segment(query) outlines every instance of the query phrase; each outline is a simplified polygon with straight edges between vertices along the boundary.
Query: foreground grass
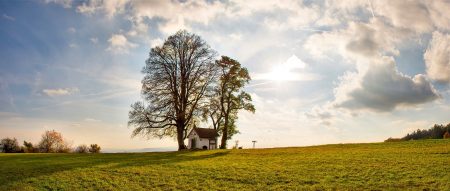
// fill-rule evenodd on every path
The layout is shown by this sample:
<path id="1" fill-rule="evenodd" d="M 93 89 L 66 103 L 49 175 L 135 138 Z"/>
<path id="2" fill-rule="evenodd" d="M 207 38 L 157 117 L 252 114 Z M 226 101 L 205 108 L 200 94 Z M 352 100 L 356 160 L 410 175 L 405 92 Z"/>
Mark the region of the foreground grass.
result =
<path id="1" fill-rule="evenodd" d="M 354 144 L 343 144 L 308 147 L 244 150 L 223 150 L 188 152 L 146 153 L 111 154 L 0 154 L 0 190 L 450 190 L 450 140 L 427 140 L 392 143 Z"/>

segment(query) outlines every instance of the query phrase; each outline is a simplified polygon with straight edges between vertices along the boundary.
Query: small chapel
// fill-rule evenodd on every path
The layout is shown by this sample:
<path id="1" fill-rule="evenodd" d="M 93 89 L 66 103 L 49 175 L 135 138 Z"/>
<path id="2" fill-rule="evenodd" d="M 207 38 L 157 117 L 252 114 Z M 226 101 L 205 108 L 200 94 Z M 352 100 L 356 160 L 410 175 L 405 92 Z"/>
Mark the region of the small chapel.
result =
<path id="1" fill-rule="evenodd" d="M 217 131 L 218 130 L 206 128 L 200 128 L 194 127 L 188 135 L 188 148 L 191 149 L 200 149 L 207 150 L 216 149 L 218 148 L 217 143 L 217 139 L 219 135 Z"/>

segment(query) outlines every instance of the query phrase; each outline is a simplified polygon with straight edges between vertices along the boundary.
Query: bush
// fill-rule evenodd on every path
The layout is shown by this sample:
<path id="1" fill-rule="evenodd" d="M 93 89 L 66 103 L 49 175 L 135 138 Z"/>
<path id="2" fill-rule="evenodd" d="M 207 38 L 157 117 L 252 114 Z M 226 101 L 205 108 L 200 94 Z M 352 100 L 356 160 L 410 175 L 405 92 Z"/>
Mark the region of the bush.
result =
<path id="1" fill-rule="evenodd" d="M 392 137 L 389 138 L 383 142 L 400 142 L 404 140 L 400 138 L 390 138 Z"/>
<path id="2" fill-rule="evenodd" d="M 38 153 L 39 151 L 39 149 L 34 147 L 32 143 L 30 142 L 24 141 L 23 146 L 24 144 L 23 149 L 23 151 L 26 153 Z"/>
<path id="3" fill-rule="evenodd" d="M 76 153 L 88 153 L 89 149 L 88 149 L 87 145 L 83 144 L 81 145 L 79 145 L 75 150 Z"/>
<path id="4" fill-rule="evenodd" d="M 89 150 L 89 152 L 94 153 L 100 153 L 101 147 L 96 144 L 91 144 Z"/>
<path id="5" fill-rule="evenodd" d="M 20 152 L 21 150 L 19 146 L 18 142 L 16 138 L 5 138 L 0 141 L 0 143 L 2 152 L 7 153 L 11 153 Z"/>

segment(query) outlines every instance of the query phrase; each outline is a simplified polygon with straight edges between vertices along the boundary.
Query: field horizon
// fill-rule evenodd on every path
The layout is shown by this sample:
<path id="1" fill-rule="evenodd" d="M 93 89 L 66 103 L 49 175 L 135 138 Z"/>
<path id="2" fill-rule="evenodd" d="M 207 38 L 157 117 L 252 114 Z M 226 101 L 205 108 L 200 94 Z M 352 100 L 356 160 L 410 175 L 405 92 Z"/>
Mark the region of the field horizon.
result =
<path id="1" fill-rule="evenodd" d="M 256 149 L 238 149 L 195 151 L 156 152 L 142 153 L 60 154 L 28 153 L 0 154 L 0 190 L 139 190 L 272 190 L 276 189 L 289 190 L 444 190 L 450 189 L 450 160 L 450 140 L 422 140 L 387 143 L 362 143 L 334 144 L 300 147 L 291 147 Z"/>

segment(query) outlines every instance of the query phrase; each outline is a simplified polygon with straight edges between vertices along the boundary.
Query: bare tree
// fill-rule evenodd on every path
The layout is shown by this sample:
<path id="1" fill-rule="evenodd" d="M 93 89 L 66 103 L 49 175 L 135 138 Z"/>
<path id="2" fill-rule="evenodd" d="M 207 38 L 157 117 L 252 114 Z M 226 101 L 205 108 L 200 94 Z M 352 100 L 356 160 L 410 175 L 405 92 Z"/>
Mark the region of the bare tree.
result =
<path id="1" fill-rule="evenodd" d="M 186 148 L 184 141 L 195 117 L 200 116 L 200 106 L 205 100 L 205 95 L 210 90 L 210 84 L 215 80 L 216 72 L 214 61 L 216 54 L 199 36 L 183 31 L 179 31 L 167 39 L 161 47 L 152 48 L 145 66 L 142 71 L 145 75 L 142 81 L 142 94 L 145 101 L 133 103 L 129 115 L 129 120 L 128 125 L 135 127 L 132 136 L 141 135 L 161 138 L 167 136 L 176 138 L 178 142 L 178 149 L 181 150 Z"/>
<path id="2" fill-rule="evenodd" d="M 76 153 L 88 153 L 88 149 L 89 150 L 87 145 L 83 144 L 81 145 L 79 145 L 75 150 Z"/>

